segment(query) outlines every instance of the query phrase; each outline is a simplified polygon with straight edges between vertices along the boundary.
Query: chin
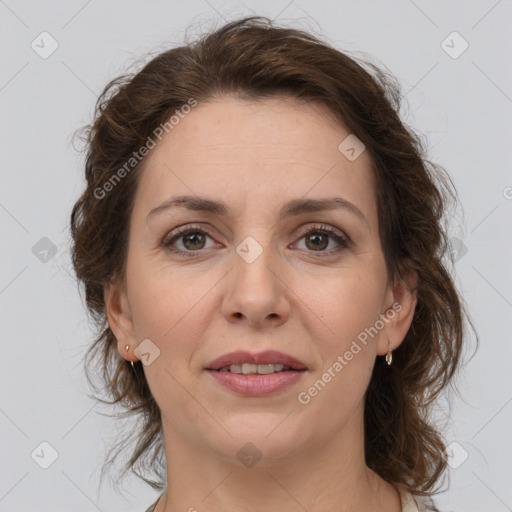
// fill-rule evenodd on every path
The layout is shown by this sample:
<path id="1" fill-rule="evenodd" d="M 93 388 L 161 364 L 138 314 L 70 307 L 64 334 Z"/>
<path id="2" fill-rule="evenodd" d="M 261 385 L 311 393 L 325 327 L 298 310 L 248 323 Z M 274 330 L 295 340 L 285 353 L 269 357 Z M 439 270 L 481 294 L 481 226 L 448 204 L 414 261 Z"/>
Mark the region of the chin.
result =
<path id="1" fill-rule="evenodd" d="M 261 467 L 274 465 L 279 462 L 283 463 L 297 452 L 301 445 L 307 445 L 309 437 L 305 426 L 297 424 L 293 414 L 289 415 L 281 413 L 272 414 L 268 413 L 257 414 L 253 413 L 249 416 L 242 418 L 235 416 L 228 421 L 223 421 L 223 426 L 231 435 L 224 432 L 215 439 L 209 437 L 208 441 L 212 448 L 221 458 L 228 459 L 237 465 L 249 467 L 253 464 Z"/>

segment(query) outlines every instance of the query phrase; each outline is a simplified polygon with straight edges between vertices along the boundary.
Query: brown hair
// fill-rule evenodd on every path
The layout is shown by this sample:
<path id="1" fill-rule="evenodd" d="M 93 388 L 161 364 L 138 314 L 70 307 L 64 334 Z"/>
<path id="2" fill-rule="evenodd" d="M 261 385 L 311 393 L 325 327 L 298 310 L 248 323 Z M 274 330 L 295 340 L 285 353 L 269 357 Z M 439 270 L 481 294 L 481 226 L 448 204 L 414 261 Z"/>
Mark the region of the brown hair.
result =
<path id="1" fill-rule="evenodd" d="M 431 495 L 446 467 L 444 439 L 430 418 L 432 402 L 452 379 L 461 362 L 465 310 L 451 277 L 442 261 L 448 247 L 446 231 L 442 223 L 448 199 L 456 199 L 455 187 L 442 168 L 428 161 L 420 138 L 399 119 L 401 95 L 396 79 L 373 64 L 352 58 L 302 30 L 277 27 L 265 17 L 251 17 L 231 22 L 187 45 L 161 52 L 136 73 L 127 74 L 109 82 L 97 101 L 94 122 L 85 128 L 87 153 L 85 168 L 87 186 L 71 213 L 72 257 L 76 276 L 84 284 L 87 307 L 97 325 L 98 335 L 86 358 L 86 375 L 101 368 L 101 385 L 114 400 L 101 402 L 122 405 L 128 414 L 142 414 L 143 424 L 135 434 L 137 444 L 122 474 L 130 469 L 157 490 L 165 486 L 165 464 L 160 411 L 151 394 L 140 361 L 134 368 L 118 354 L 115 337 L 108 325 L 103 293 L 106 284 L 113 280 L 123 281 L 126 260 L 129 221 L 142 161 L 110 188 L 106 198 L 98 198 L 98 191 L 129 159 L 175 112 L 192 99 L 200 103 L 227 93 L 254 100 L 282 93 L 309 102 L 319 102 L 363 142 L 372 159 L 376 182 L 380 238 L 390 278 L 402 276 L 406 262 L 418 272 L 417 303 L 411 330 L 393 356 L 393 366 L 388 368 L 378 359 L 365 398 L 365 463 L 385 480 L 403 485 L 415 494 Z M 157 481 L 145 478 L 150 471 L 158 476 Z"/>

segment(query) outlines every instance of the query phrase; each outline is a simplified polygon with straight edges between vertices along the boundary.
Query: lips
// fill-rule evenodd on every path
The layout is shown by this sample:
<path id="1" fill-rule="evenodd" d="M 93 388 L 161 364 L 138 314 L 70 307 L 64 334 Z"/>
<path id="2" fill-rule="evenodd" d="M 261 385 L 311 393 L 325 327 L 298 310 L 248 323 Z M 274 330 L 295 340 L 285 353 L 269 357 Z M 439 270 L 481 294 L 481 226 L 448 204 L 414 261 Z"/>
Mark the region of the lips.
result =
<path id="1" fill-rule="evenodd" d="M 268 351 L 252 354 L 246 351 L 236 351 L 224 355 L 210 362 L 205 369 L 208 370 L 219 370 L 227 366 L 236 365 L 241 365 L 245 363 L 258 365 L 271 364 L 281 364 L 289 367 L 293 370 L 308 370 L 307 366 L 301 361 L 287 354 L 277 351 Z"/>

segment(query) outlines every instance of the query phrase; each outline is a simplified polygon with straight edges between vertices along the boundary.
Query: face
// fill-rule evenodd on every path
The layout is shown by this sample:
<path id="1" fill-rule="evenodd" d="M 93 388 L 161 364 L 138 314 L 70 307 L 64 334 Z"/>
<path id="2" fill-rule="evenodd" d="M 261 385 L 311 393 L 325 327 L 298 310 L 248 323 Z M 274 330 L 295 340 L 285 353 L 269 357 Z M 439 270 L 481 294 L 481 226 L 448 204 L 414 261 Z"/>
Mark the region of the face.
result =
<path id="1" fill-rule="evenodd" d="M 125 285 L 106 289 L 109 320 L 123 356 L 126 343 L 133 349 L 144 340 L 152 362 L 143 366 L 150 388 L 161 410 L 166 435 L 183 446 L 213 453 L 236 461 L 239 449 L 251 441 L 263 455 L 263 461 L 286 459 L 296 453 L 306 454 L 328 440 L 345 442 L 361 431 L 364 396 L 377 355 L 398 347 L 411 323 L 414 303 L 400 283 L 389 283 L 379 237 L 375 183 L 367 151 L 351 162 L 337 147 L 350 133 L 331 118 L 321 105 L 301 104 L 294 99 L 279 97 L 252 102 L 225 96 L 197 106 L 148 154 L 137 190 L 131 220 Z M 306 370 L 294 373 L 288 386 L 269 392 L 263 385 L 250 395 L 224 385 L 207 369 L 215 358 L 240 350 L 254 354 L 269 350 L 282 352 L 302 362 Z M 310 209 L 306 206 L 336 198 L 343 199 L 330 208 Z M 199 209 L 199 198 L 223 204 L 224 209 Z M 185 202 L 171 207 L 168 201 L 179 196 L 191 196 L 197 203 Z"/>

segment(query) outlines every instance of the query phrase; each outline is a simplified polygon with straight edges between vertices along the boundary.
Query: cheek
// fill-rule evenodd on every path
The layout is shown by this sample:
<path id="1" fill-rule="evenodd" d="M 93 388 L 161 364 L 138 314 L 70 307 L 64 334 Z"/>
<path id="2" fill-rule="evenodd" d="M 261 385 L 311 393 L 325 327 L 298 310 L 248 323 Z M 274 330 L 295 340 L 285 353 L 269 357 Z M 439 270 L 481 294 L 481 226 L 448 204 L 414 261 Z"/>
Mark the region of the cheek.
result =
<path id="1" fill-rule="evenodd" d="M 146 262 L 144 266 L 137 267 L 132 265 L 131 282 L 128 278 L 134 326 L 138 342 L 149 338 L 159 349 L 159 357 L 150 365 L 143 368 L 152 393 L 162 412 L 167 411 L 173 407 L 178 407 L 184 413 L 173 420 L 178 425 L 181 421 L 184 434 L 189 426 L 184 418 L 201 418 L 201 412 L 186 389 L 193 393 L 190 381 L 190 373 L 193 355 L 199 350 L 205 329 L 209 323 L 209 317 L 212 306 L 207 293 L 212 286 L 211 275 L 203 271 L 202 275 L 192 276 L 188 273 L 159 265 L 151 265 Z"/>
<path id="2" fill-rule="evenodd" d="M 157 371 L 157 367 L 163 371 L 163 367 L 178 378 L 190 370 L 191 361 L 195 353 L 199 350 L 206 331 L 211 322 L 212 315 L 219 309 L 218 305 L 211 303 L 215 298 L 215 290 L 211 287 L 223 277 L 220 272 L 218 276 L 198 266 L 194 269 L 173 268 L 171 265 L 134 259 L 128 267 L 128 293 L 132 310 L 132 316 L 136 337 L 139 342 L 149 338 L 160 350 L 161 357 L 150 373 Z"/>
<path id="3" fill-rule="evenodd" d="M 135 329 L 138 337 L 154 338 L 156 340 L 165 340 L 168 336 L 172 337 L 174 332 L 200 301 L 205 292 L 201 282 L 204 278 L 200 272 L 193 273 L 168 263 L 159 254 L 152 258 L 137 252 L 135 247 L 128 260 L 127 269 L 127 279 L 128 291 Z"/>
<path id="4" fill-rule="evenodd" d="M 312 323 L 309 328 L 318 333 L 317 340 L 323 340 L 321 349 L 324 354 L 332 358 L 333 354 L 337 355 L 342 354 L 350 348 L 352 341 L 359 339 L 364 340 L 364 335 L 376 322 L 382 312 L 383 289 L 379 277 L 370 272 L 356 273 L 352 271 L 341 271 L 339 277 L 326 279 L 320 284 L 317 279 L 300 285 L 304 287 L 298 295 L 309 297 L 306 302 L 307 308 L 303 308 Z M 360 342 L 362 350 L 371 343 L 368 341 L 367 346 Z M 305 295 L 308 289 L 310 294 Z M 369 340 L 373 339 L 368 335 Z"/>
<path id="5" fill-rule="evenodd" d="M 322 363 L 301 390 L 300 402 L 307 413 L 324 415 L 326 432 L 351 416 L 356 407 L 360 406 L 369 383 L 375 362 L 377 334 L 370 330 L 379 318 L 382 305 L 380 282 L 370 275 L 347 273 L 348 275 L 324 282 L 323 293 L 318 291 L 310 296 L 303 322 L 311 322 L 306 327 L 312 336 Z M 325 416 L 326 407 L 331 409 L 331 414 Z M 337 404 L 333 409 L 331 404 Z"/>

